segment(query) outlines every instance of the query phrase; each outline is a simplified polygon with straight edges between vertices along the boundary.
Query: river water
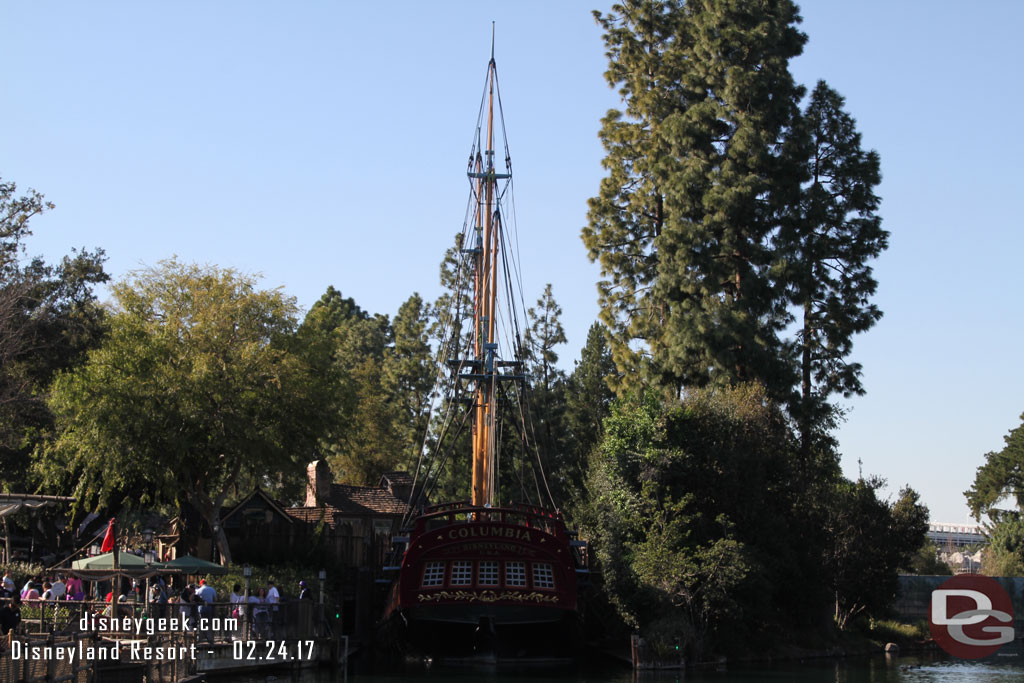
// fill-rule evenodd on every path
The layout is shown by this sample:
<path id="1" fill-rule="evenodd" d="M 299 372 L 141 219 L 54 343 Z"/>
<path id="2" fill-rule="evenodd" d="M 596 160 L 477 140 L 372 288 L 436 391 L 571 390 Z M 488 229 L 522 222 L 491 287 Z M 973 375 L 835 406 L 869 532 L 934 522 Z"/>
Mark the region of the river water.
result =
<path id="1" fill-rule="evenodd" d="M 803 663 L 789 662 L 775 665 L 755 664 L 749 665 L 733 664 L 715 669 L 690 670 L 683 672 L 635 673 L 626 668 L 596 668 L 584 671 L 577 668 L 549 671 L 504 672 L 484 670 L 421 669 L 401 672 L 365 674 L 350 673 L 346 680 L 352 683 L 678 683 L 909 683 L 965 683 L 978 681 L 985 683 L 1024 683 L 1024 649 L 1019 641 L 986 660 L 966 661 L 932 654 L 895 657 L 849 658 L 838 660 L 815 660 Z M 218 679 L 224 683 L 342 683 L 345 679 L 341 672 L 318 670 L 292 675 L 285 671 Z"/>

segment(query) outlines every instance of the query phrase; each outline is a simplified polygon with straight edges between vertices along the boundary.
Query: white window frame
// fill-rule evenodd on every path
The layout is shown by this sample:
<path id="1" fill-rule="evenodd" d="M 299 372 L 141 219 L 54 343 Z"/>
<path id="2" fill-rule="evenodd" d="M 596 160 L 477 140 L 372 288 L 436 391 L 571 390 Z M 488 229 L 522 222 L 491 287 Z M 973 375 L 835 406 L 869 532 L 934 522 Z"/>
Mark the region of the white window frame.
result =
<path id="1" fill-rule="evenodd" d="M 450 586 L 468 586 L 472 585 L 473 577 L 473 562 L 464 560 L 454 560 L 451 565 Z"/>
<path id="2" fill-rule="evenodd" d="M 525 588 L 527 586 L 526 565 L 525 561 L 506 561 L 505 566 L 505 585 L 509 587 L 521 587 Z M 515 573 L 511 570 L 517 570 Z"/>
<path id="3" fill-rule="evenodd" d="M 532 566 L 533 574 L 533 587 L 538 589 L 547 590 L 554 590 L 556 586 L 552 564 L 544 562 L 534 562 Z"/>
<path id="4" fill-rule="evenodd" d="M 422 578 L 421 587 L 426 588 L 431 588 L 442 587 L 444 584 L 446 565 L 445 561 L 430 561 L 425 564 Z"/>
<path id="5" fill-rule="evenodd" d="M 479 562 L 477 579 L 480 586 L 498 586 L 500 583 L 500 562 L 492 560 L 483 560 Z"/>

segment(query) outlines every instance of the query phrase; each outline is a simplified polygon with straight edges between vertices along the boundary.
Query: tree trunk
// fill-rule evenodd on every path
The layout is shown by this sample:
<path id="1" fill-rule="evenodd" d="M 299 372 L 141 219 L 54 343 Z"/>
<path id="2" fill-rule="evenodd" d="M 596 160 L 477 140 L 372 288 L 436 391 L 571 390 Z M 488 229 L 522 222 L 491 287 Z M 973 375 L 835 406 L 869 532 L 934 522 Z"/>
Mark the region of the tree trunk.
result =
<path id="1" fill-rule="evenodd" d="M 800 449 L 803 471 L 800 475 L 805 476 L 811 453 L 811 402 L 812 360 L 811 355 L 813 329 L 811 323 L 812 311 L 811 304 L 808 300 L 804 305 L 801 370 L 802 375 L 801 386 L 800 436 Z"/>

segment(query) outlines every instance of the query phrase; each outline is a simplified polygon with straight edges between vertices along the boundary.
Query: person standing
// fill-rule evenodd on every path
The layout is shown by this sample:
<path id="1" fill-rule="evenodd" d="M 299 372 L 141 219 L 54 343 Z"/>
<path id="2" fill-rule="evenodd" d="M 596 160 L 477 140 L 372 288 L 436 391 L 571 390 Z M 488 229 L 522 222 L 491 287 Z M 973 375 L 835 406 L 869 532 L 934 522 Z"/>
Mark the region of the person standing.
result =
<path id="1" fill-rule="evenodd" d="M 272 577 L 268 581 L 265 601 L 269 607 L 270 617 L 270 634 L 272 638 L 280 628 L 280 612 L 279 614 L 280 594 Z"/>
<path id="2" fill-rule="evenodd" d="M 216 599 L 216 590 L 203 579 L 200 579 L 200 586 L 196 592 L 195 597 L 199 605 L 198 609 L 200 626 L 203 637 L 209 642 L 213 643 L 213 636 L 210 630 L 210 623 L 214 614 L 213 604 Z"/>
<path id="3" fill-rule="evenodd" d="M 250 594 L 248 601 L 253 615 L 253 626 L 256 638 L 261 639 L 269 635 L 268 630 L 269 615 L 265 600 L 266 593 L 265 589 L 260 588 L 258 595 Z"/>
<path id="4" fill-rule="evenodd" d="M 15 594 L 9 600 L 0 610 L 0 634 L 6 635 L 12 630 L 17 627 L 21 620 L 21 598 Z"/>
<path id="5" fill-rule="evenodd" d="M 66 593 L 66 585 L 63 580 L 63 576 L 58 573 L 51 585 L 51 589 L 53 593 L 54 599 L 58 600 L 63 599 Z"/>

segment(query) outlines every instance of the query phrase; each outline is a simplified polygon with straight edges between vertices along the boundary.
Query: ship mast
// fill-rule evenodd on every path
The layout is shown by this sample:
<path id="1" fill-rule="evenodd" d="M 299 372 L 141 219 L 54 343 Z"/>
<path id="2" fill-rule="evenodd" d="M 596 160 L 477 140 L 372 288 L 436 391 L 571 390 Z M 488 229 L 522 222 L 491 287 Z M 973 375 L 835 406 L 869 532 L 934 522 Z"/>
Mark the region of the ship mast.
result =
<path id="1" fill-rule="evenodd" d="M 494 491 L 496 451 L 495 434 L 496 382 L 494 358 L 497 347 L 495 329 L 497 314 L 497 267 L 500 239 L 500 217 L 494 210 L 496 182 L 499 176 L 496 172 L 494 162 L 494 92 L 496 72 L 492 41 L 492 51 L 487 78 L 488 98 L 486 148 L 482 159 L 477 155 L 476 172 L 469 174 L 477 180 L 477 215 L 476 229 L 478 240 L 475 256 L 475 296 L 474 309 L 475 341 L 474 345 L 476 377 L 474 401 L 472 478 L 471 501 L 473 505 L 490 505 L 494 503 Z M 504 178 L 510 174 L 500 174 Z"/>

